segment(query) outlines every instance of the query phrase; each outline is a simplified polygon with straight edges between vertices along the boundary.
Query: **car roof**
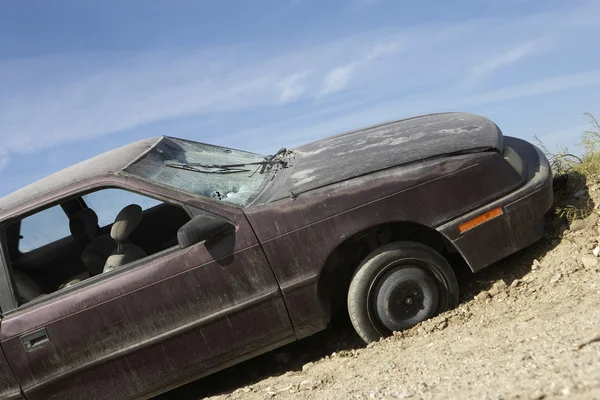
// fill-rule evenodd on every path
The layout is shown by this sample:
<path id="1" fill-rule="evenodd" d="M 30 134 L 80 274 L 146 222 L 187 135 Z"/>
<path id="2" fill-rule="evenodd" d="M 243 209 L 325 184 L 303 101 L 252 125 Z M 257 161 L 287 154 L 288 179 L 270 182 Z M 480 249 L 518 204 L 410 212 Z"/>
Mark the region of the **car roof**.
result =
<path id="1" fill-rule="evenodd" d="M 23 205 L 58 191 L 65 186 L 84 181 L 116 174 L 121 171 L 144 154 L 154 145 L 159 142 L 162 138 L 152 138 L 135 142 L 107 152 L 94 157 L 60 171 L 28 185 L 10 194 L 0 198 L 0 219 L 16 206 Z"/>

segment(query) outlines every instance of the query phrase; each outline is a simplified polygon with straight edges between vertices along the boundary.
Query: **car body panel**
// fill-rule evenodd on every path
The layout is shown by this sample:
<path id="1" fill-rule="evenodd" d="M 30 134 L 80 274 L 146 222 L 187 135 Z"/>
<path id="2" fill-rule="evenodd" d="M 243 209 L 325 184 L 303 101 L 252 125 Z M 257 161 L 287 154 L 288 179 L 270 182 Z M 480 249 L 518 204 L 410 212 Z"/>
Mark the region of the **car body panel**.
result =
<path id="1" fill-rule="evenodd" d="M 21 399 L 21 391 L 18 383 L 15 378 L 13 373 L 3 353 L 4 352 L 0 352 L 0 398 L 9 400 L 12 399 Z"/>
<path id="2" fill-rule="evenodd" d="M 527 164 L 525 180 L 524 185 L 500 198 L 466 214 L 437 228 L 442 233 L 449 238 L 471 268 L 475 272 L 535 242 L 543 235 L 544 227 L 543 218 L 545 213 L 552 208 L 553 196 L 552 176 L 550 166 L 544 155 L 540 150 L 523 140 L 511 137 L 505 137 L 506 143 L 516 150 Z M 503 209 L 502 215 L 488 222 L 463 233 L 457 228 L 460 224 L 497 207 Z M 482 249 L 493 249 L 493 251 L 482 251 Z"/>
<path id="3" fill-rule="evenodd" d="M 490 149 L 501 150 L 503 146 L 503 135 L 499 128 L 487 118 L 468 113 L 440 113 L 399 120 L 333 136 L 292 149 L 295 156 L 288 187 L 275 195 L 273 199 L 287 197 L 290 193 L 299 194 L 378 171 L 432 158 L 460 153 Z"/>
<path id="4" fill-rule="evenodd" d="M 398 222 L 409 222 L 431 227 L 436 227 L 517 188 L 521 183 L 521 179 L 513 169 L 500 167 L 506 164 L 497 152 L 485 152 L 438 159 L 377 173 L 317 190 L 299 196 L 295 200 L 285 199 L 286 205 L 271 204 L 252 208 L 245 211 L 259 238 L 280 284 L 288 305 L 297 336 L 303 337 L 321 329 L 326 325 L 330 317 L 318 294 L 319 278 L 323 267 L 334 250 L 351 237 L 385 223 Z M 461 195 L 439 195 L 450 190 Z M 488 174 L 489 179 L 482 180 L 480 176 Z"/>

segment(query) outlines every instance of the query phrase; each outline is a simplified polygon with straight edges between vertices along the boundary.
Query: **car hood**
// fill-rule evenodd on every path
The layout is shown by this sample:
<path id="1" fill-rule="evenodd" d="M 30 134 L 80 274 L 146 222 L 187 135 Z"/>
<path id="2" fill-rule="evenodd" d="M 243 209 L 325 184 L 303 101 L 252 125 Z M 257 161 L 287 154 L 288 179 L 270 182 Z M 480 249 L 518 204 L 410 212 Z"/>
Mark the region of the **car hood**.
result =
<path id="1" fill-rule="evenodd" d="M 410 118 L 352 131 L 313 142 L 293 149 L 295 158 L 287 186 L 291 193 L 298 194 L 380 170 L 444 155 L 450 155 L 464 152 L 503 148 L 503 135 L 499 128 L 491 121 L 481 116 L 468 113 L 441 113 Z"/>

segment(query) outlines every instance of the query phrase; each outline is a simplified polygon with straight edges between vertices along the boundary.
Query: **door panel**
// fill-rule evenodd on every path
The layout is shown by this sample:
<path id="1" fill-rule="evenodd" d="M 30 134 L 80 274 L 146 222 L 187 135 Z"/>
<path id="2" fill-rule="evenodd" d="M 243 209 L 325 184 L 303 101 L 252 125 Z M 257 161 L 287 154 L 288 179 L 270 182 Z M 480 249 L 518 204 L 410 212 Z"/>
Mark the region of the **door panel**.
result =
<path id="1" fill-rule="evenodd" d="M 0 399 L 19 399 L 21 394 L 19 386 L 13 375 L 5 358 L 3 354 L 0 351 Z"/>
<path id="2" fill-rule="evenodd" d="M 91 278 L 80 287 L 69 288 L 63 293 L 52 295 L 46 299 L 32 302 L 5 316 L 0 337 L 4 351 L 23 390 L 29 399 L 88 398 L 92 392 L 95 399 L 130 398 L 154 391 L 167 384 L 193 377 L 252 351 L 293 338 L 293 330 L 277 283 L 262 251 L 247 222 L 240 220 L 235 233 L 185 249 L 168 250 L 107 275 Z M 22 342 L 22 337 L 41 328 L 46 328 L 48 342 L 28 351 Z"/>

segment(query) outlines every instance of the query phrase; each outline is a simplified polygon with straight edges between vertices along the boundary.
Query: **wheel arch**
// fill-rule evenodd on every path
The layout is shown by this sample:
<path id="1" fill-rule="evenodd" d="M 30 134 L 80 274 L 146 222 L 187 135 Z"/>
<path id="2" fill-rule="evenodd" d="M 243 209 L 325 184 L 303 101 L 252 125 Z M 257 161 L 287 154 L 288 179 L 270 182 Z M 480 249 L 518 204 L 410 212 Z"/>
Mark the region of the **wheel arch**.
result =
<path id="1" fill-rule="evenodd" d="M 464 262 L 464 258 L 455 246 L 439 231 L 423 224 L 411 221 L 394 221 L 377 225 L 358 231 L 339 244 L 331 251 L 322 268 L 318 279 L 317 288 L 319 303 L 327 309 L 329 322 L 338 311 L 345 311 L 346 298 L 352 277 L 360 263 L 367 255 L 377 248 L 395 241 L 410 241 L 422 243 L 436 250 L 445 258 L 453 268 L 457 257 L 459 261 Z"/>

